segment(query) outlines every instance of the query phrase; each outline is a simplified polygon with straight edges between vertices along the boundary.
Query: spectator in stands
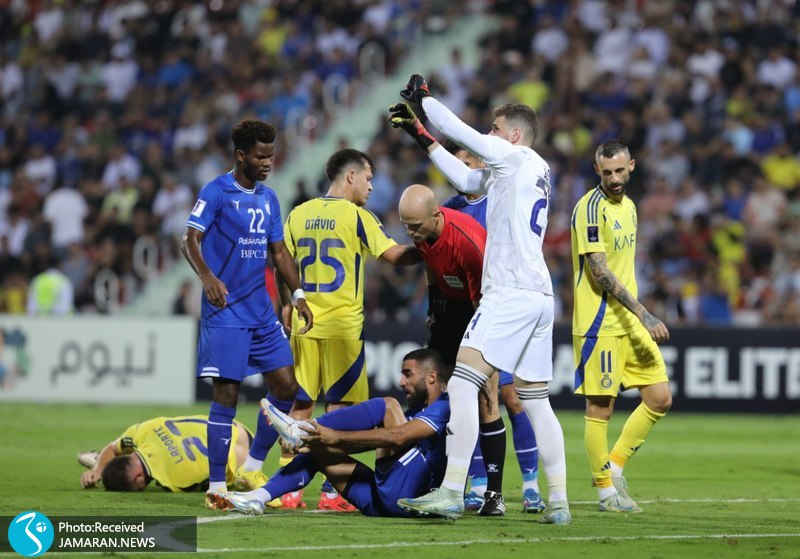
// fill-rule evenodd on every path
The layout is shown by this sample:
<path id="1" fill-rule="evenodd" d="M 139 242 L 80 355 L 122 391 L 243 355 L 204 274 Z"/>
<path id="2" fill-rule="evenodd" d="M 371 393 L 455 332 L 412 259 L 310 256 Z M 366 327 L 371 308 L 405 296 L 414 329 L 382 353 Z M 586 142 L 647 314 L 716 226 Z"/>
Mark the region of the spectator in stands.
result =
<path id="1" fill-rule="evenodd" d="M 107 219 L 112 220 L 124 225 L 130 223 L 133 210 L 139 199 L 140 192 L 135 188 L 135 182 L 124 175 L 120 175 L 117 184 L 119 185 L 105 197 L 101 209 L 101 216 Z"/>
<path id="2" fill-rule="evenodd" d="M 408 53 L 436 6 L 423 2 L 354 2 L 317 3 L 311 0 L 278 3 L 267 8 L 262 1 L 223 2 L 220 9 L 188 0 L 159 2 L 70 3 L 69 11 L 62 2 L 13 2 L 0 21 L 0 232 L 14 222 L 11 247 L 25 244 L 21 230 L 33 223 L 53 185 L 77 186 L 88 207 L 83 252 L 103 254 L 95 215 L 108 191 L 95 188 L 102 177 L 108 190 L 117 189 L 123 168 L 135 185 L 139 172 L 150 175 L 158 194 L 164 173 L 173 173 L 193 191 L 224 170 L 219 155 L 228 152 L 224 132 L 256 105 L 295 120 L 303 134 L 280 134 L 279 159 L 305 140 L 321 138 L 343 106 L 322 101 L 334 84 L 343 104 L 371 93 L 370 85 Z M 539 68 L 550 101 L 540 108 L 543 134 L 565 140 L 561 126 L 566 120 L 591 132 L 593 143 L 616 135 L 652 164 L 666 139 L 671 140 L 676 162 L 688 159 L 696 190 L 737 220 L 751 192 L 760 188 L 752 179 L 760 171 L 774 187 L 791 196 L 793 170 L 800 150 L 800 80 L 792 54 L 795 16 L 786 3 L 743 0 L 734 3 L 612 2 L 608 0 L 585 0 L 573 3 L 470 2 L 468 10 L 499 12 L 502 24 L 482 39 L 475 68 L 465 63 L 468 47 L 462 47 L 436 72 L 447 85 L 448 102 L 469 125 L 489 121 L 494 93 L 508 97 L 526 86 L 526 68 Z M 388 142 L 388 156 L 377 166 L 399 186 L 428 181 L 428 162 L 383 128 L 377 142 Z M 594 180 L 568 140 L 542 147 L 559 180 Z M 763 234 L 774 237 L 789 213 L 789 204 L 779 204 Z M 783 244 L 767 243 L 772 251 L 762 278 L 767 284 L 776 277 L 770 261 L 786 257 Z M 668 221 L 664 230 L 641 239 L 646 255 L 652 243 L 683 222 Z M 385 55 L 386 65 L 359 64 L 375 47 Z M 732 312 L 751 313 L 758 297 L 743 297 Z M 641 193 L 646 196 L 656 183 L 640 169 Z M 117 160 L 118 143 L 141 167 Z M 569 203 L 550 209 L 569 218 Z M 689 292 L 696 279 L 680 276 L 674 281 L 687 283 Z M 258 37 L 272 40 L 265 55 Z M 336 48 L 343 54 L 334 66 L 330 58 Z M 554 278 L 564 272 L 555 261 Z M 55 235 L 60 225 L 48 218 Z"/>
<path id="3" fill-rule="evenodd" d="M 141 166 L 138 160 L 125 149 L 124 145 L 117 143 L 112 148 L 110 152 L 110 156 L 103 172 L 102 179 L 103 185 L 109 190 L 113 190 L 119 188 L 122 182 L 122 178 L 126 179 L 128 183 L 135 183 L 139 176 L 141 171 Z"/>
<path id="4" fill-rule="evenodd" d="M 153 203 L 153 213 L 160 225 L 160 231 L 162 235 L 176 238 L 184 232 L 185 217 L 190 210 L 194 202 L 194 197 L 189 185 L 179 182 L 173 173 L 165 173 L 161 175 L 163 186 L 156 194 Z"/>
<path id="5" fill-rule="evenodd" d="M 782 143 L 777 146 L 767 155 L 761 160 L 761 168 L 766 179 L 772 184 L 777 187 L 787 191 L 792 190 L 800 186 L 800 161 L 795 154 L 791 153 L 789 145 L 785 143 Z"/>
<path id="6" fill-rule="evenodd" d="M 720 278 L 717 272 L 714 268 L 707 268 L 703 274 L 699 304 L 702 321 L 709 324 L 724 325 L 729 325 L 732 320 L 732 315 L 727 292 L 725 288 L 721 283 Z"/>
<path id="7" fill-rule="evenodd" d="M 83 220 L 88 216 L 88 207 L 81 193 L 73 188 L 62 186 L 49 193 L 44 199 L 43 216 L 50 226 L 51 230 L 50 242 L 56 250 L 64 253 L 70 244 L 83 242 L 84 236 Z"/>
<path id="8" fill-rule="evenodd" d="M 36 189 L 40 196 L 43 196 L 53 188 L 56 178 L 56 161 L 54 157 L 45 151 L 44 146 L 38 143 L 31 146 L 24 168 L 25 176 L 34 183 Z"/>
<path id="9" fill-rule="evenodd" d="M 184 280 L 181 284 L 178 293 L 172 303 L 172 315 L 197 315 L 195 302 L 197 298 L 192 288 L 192 282 L 188 280 Z"/>
<path id="10" fill-rule="evenodd" d="M 27 311 L 28 315 L 43 315 L 58 316 L 72 313 L 74 304 L 74 291 L 71 281 L 61 270 L 57 259 L 52 257 L 49 267 L 33 277 L 28 290 Z"/>

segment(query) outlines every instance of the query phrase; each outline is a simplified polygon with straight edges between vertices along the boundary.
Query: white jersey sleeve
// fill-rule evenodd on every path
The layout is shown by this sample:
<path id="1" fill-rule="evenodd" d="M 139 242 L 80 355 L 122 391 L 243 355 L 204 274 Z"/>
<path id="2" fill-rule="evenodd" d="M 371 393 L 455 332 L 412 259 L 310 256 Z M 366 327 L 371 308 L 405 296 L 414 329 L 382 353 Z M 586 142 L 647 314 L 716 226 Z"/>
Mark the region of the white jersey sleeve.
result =
<path id="1" fill-rule="evenodd" d="M 450 183 L 459 191 L 466 194 L 486 194 L 486 184 L 490 176 L 489 168 L 471 169 L 461 161 L 442 147 L 438 146 L 437 148 L 430 152 L 429 156 L 434 165 L 442 172 Z"/>
<path id="2" fill-rule="evenodd" d="M 423 102 L 423 107 L 430 122 L 448 138 L 460 146 L 481 158 L 489 167 L 496 166 L 500 170 L 507 172 L 514 171 L 506 167 L 503 163 L 506 157 L 513 151 L 515 146 L 501 138 L 479 133 L 461 120 L 451 111 L 436 99 L 431 97 L 424 97 Z"/>
<path id="3" fill-rule="evenodd" d="M 550 168 L 543 158 L 529 147 L 512 144 L 503 138 L 481 134 L 463 122 L 441 103 L 432 97 L 425 97 L 422 101 L 424 109 L 431 123 L 447 137 L 481 158 L 490 170 L 482 179 L 480 184 L 487 193 L 487 242 L 485 251 L 482 290 L 484 297 L 495 285 L 527 289 L 553 295 L 551 278 L 542 253 L 543 238 L 546 230 L 550 189 Z M 460 174 L 458 188 L 466 186 L 466 175 Z"/>

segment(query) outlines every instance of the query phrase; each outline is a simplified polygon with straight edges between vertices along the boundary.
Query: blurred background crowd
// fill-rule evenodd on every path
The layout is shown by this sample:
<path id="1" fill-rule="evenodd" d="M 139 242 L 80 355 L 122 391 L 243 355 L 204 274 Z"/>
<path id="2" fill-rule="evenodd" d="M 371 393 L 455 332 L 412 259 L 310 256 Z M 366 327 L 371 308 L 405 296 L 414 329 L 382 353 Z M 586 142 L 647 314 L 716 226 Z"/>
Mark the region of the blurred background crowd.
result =
<path id="1" fill-rule="evenodd" d="M 628 191 L 639 210 L 638 271 L 640 300 L 669 324 L 800 324 L 800 42 L 800 7 L 792 0 L 669 0 L 475 1 L 468 4 L 419 0 L 0 0 L 0 312 L 109 312 L 132 301 L 145 283 L 175 262 L 177 243 L 200 186 L 232 165 L 228 129 L 245 115 L 264 119 L 279 127 L 278 164 L 290 155 L 297 130 L 312 138 L 325 133 L 341 106 L 357 103 L 367 60 L 380 56 L 387 75 L 407 56 L 422 33 L 441 32 L 460 17 L 497 17 L 498 27 L 480 41 L 480 64 L 471 68 L 455 48 L 448 64 L 427 76 L 432 93 L 478 130 L 489 131 L 494 105 L 509 101 L 524 102 L 537 110 L 541 122 L 537 150 L 552 165 L 554 190 L 544 247 L 556 289 L 559 320 L 570 321 L 572 303 L 569 219 L 574 203 L 597 182 L 593 167 L 595 145 L 616 136 L 628 144 L 638 164 Z M 454 193 L 417 146 L 378 115 L 363 115 L 383 121 L 379 134 L 364 143 L 377 163 L 368 208 L 381 215 L 388 232 L 400 242 L 408 242 L 395 212 L 401 191 L 415 181 L 433 186 L 442 201 Z M 425 315 L 426 293 L 422 271 L 372 264 L 367 272 L 367 314 L 374 320 L 404 320 Z M 321 160 L 318 184 L 270 185 L 294 191 L 292 206 L 327 189 Z M 175 312 L 197 312 L 189 300 L 200 296 L 185 285 L 176 296 Z"/>

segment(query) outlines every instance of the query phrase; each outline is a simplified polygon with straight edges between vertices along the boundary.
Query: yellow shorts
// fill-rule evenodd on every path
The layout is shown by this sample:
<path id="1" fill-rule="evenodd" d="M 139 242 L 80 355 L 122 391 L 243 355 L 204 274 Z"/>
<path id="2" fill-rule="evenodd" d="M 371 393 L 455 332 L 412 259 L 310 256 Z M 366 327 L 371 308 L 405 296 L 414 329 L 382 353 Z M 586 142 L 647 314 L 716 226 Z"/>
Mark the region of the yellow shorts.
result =
<path id="1" fill-rule="evenodd" d="M 625 335 L 592 338 L 573 335 L 573 347 L 575 367 L 574 389 L 576 394 L 617 397 L 620 387 L 627 388 L 652 385 L 668 381 L 665 362 L 658 346 L 643 326 Z"/>
<path id="2" fill-rule="evenodd" d="M 326 403 L 348 402 L 357 403 L 368 400 L 368 388 L 363 340 L 335 339 L 316 339 L 296 335 L 291 337 L 291 347 L 295 361 L 295 375 L 300 386 L 297 399 L 308 401 L 316 401 L 322 390 Z"/>

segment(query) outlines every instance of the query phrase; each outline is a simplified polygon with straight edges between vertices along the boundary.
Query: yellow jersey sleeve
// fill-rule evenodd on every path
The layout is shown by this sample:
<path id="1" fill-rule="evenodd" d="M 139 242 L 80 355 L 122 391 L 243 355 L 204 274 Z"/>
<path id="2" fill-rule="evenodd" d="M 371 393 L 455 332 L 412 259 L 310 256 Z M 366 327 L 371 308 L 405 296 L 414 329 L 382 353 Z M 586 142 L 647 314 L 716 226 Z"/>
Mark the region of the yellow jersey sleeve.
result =
<path id="1" fill-rule="evenodd" d="M 574 244 L 579 255 L 597 252 L 606 252 L 604 237 L 604 229 L 601 225 L 601 207 L 604 197 L 598 192 L 594 191 L 589 195 L 583 197 L 575 207 L 572 220 Z"/>
<path id="2" fill-rule="evenodd" d="M 357 232 L 362 244 L 373 257 L 377 259 L 387 250 L 397 244 L 385 231 L 381 222 L 377 216 L 370 211 L 360 207 L 357 207 Z"/>
<path id="3" fill-rule="evenodd" d="M 284 225 L 284 241 L 287 248 L 293 259 L 296 254 L 296 245 L 292 230 L 291 222 L 293 215 L 291 211 Z"/>
<path id="4" fill-rule="evenodd" d="M 587 253 L 601 252 L 605 254 L 608 268 L 633 296 L 637 296 L 635 273 L 636 231 L 637 222 L 635 205 L 626 197 L 620 202 L 611 202 L 598 187 L 584 195 L 575 207 L 571 222 L 571 235 L 574 287 L 573 334 L 580 336 L 593 337 L 623 335 L 637 327 L 638 319 L 614 297 L 606 293 L 604 289 L 595 282 L 588 267 Z"/>
<path id="5" fill-rule="evenodd" d="M 139 431 L 142 424 L 138 423 L 127 428 L 123 434 L 116 440 L 116 449 L 123 454 L 131 454 L 136 450 Z"/>

